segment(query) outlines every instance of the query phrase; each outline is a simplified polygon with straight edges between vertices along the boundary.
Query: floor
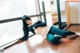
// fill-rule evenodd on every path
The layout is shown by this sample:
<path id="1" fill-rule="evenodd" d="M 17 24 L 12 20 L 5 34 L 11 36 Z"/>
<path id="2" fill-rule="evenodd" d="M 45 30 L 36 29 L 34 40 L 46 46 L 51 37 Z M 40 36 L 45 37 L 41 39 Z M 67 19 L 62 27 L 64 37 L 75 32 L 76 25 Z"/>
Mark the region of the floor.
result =
<path id="1" fill-rule="evenodd" d="M 80 25 L 73 25 L 69 27 L 68 30 L 75 32 L 80 32 Z"/>
<path id="2" fill-rule="evenodd" d="M 41 36 L 39 35 L 36 36 L 31 37 L 29 40 L 28 40 L 21 43 L 15 45 L 5 50 L 4 53 L 80 53 L 80 37 L 77 38 L 73 40 L 66 39 L 66 40 L 70 40 L 65 43 L 61 43 L 61 44 L 56 46 L 56 45 L 51 44 L 45 39 Z M 73 25 L 69 27 L 68 30 L 76 32 L 80 32 L 80 25 Z"/>

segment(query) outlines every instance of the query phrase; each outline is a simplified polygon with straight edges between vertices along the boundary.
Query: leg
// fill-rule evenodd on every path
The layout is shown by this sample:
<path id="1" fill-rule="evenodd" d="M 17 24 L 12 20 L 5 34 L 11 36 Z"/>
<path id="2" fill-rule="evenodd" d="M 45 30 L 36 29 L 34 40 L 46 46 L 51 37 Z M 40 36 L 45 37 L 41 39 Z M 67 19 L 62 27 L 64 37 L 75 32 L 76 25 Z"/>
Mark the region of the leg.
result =
<path id="1" fill-rule="evenodd" d="M 66 37 L 68 35 L 72 35 L 76 33 L 74 32 L 61 30 L 53 26 L 52 26 L 50 30 L 50 33 L 59 35 L 63 37 Z"/>
<path id="2" fill-rule="evenodd" d="M 60 43 L 60 39 L 62 39 L 58 36 L 54 36 L 53 34 L 49 33 L 48 33 L 46 37 L 49 42 L 56 45 Z"/>

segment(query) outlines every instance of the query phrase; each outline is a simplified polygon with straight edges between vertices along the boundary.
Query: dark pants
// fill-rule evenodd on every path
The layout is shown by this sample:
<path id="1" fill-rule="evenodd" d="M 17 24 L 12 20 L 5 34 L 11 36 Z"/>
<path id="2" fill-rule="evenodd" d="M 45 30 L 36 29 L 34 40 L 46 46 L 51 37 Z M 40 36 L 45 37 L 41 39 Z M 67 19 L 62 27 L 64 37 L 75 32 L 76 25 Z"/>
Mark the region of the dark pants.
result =
<path id="1" fill-rule="evenodd" d="M 50 42 L 54 44 L 58 44 L 59 43 L 61 38 L 58 36 L 54 36 L 54 34 L 61 35 L 59 36 L 64 37 L 75 34 L 75 32 L 68 31 L 62 30 L 59 29 L 53 26 L 52 25 L 47 35 L 47 40 Z"/>

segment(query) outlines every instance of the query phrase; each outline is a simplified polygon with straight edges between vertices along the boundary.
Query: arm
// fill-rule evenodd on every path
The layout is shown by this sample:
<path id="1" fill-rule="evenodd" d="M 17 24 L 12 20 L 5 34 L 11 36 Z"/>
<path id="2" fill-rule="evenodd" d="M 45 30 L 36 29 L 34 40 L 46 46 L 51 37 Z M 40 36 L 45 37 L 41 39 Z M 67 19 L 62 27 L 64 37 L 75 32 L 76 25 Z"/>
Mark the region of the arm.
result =
<path id="1" fill-rule="evenodd" d="M 34 28 L 43 27 L 47 26 L 44 22 L 40 21 L 38 21 L 34 24 Z"/>
<path id="2" fill-rule="evenodd" d="M 22 41 L 27 40 L 29 36 L 28 37 L 29 33 L 29 30 L 24 28 L 23 29 L 24 36 L 20 39 Z"/>

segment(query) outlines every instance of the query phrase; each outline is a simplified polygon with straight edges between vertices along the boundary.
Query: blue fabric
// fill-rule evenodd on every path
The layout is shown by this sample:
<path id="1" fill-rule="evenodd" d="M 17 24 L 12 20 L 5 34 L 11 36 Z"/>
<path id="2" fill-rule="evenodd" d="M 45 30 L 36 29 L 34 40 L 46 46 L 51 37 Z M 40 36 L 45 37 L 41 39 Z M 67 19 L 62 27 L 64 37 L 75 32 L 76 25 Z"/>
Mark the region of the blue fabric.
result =
<path id="1" fill-rule="evenodd" d="M 60 42 L 60 37 L 59 36 L 55 36 L 51 33 L 47 34 L 47 37 L 46 37 L 49 42 L 53 44 L 59 44 Z"/>
<path id="2" fill-rule="evenodd" d="M 59 29 L 53 26 L 52 25 L 46 37 L 49 42 L 53 44 L 59 44 L 60 42 L 60 37 L 58 36 L 53 36 L 56 34 L 62 36 L 64 36 L 65 32 L 65 31 Z"/>
<path id="3" fill-rule="evenodd" d="M 52 25 L 47 35 L 47 40 L 51 43 L 56 44 L 60 43 L 60 39 L 62 39 L 58 36 L 53 36 L 56 34 L 62 36 L 60 37 L 65 37 L 76 33 L 74 32 L 68 31 L 64 31 L 57 28 L 53 26 Z"/>
<path id="4" fill-rule="evenodd" d="M 35 33 L 34 28 L 33 30 L 34 25 L 33 25 L 28 27 L 29 31 L 31 31 L 34 35 Z"/>
<path id="5" fill-rule="evenodd" d="M 61 30 L 53 26 L 50 28 L 49 34 L 50 33 L 54 34 L 52 35 L 56 34 L 62 36 L 66 36 L 66 32 L 68 31 Z"/>

